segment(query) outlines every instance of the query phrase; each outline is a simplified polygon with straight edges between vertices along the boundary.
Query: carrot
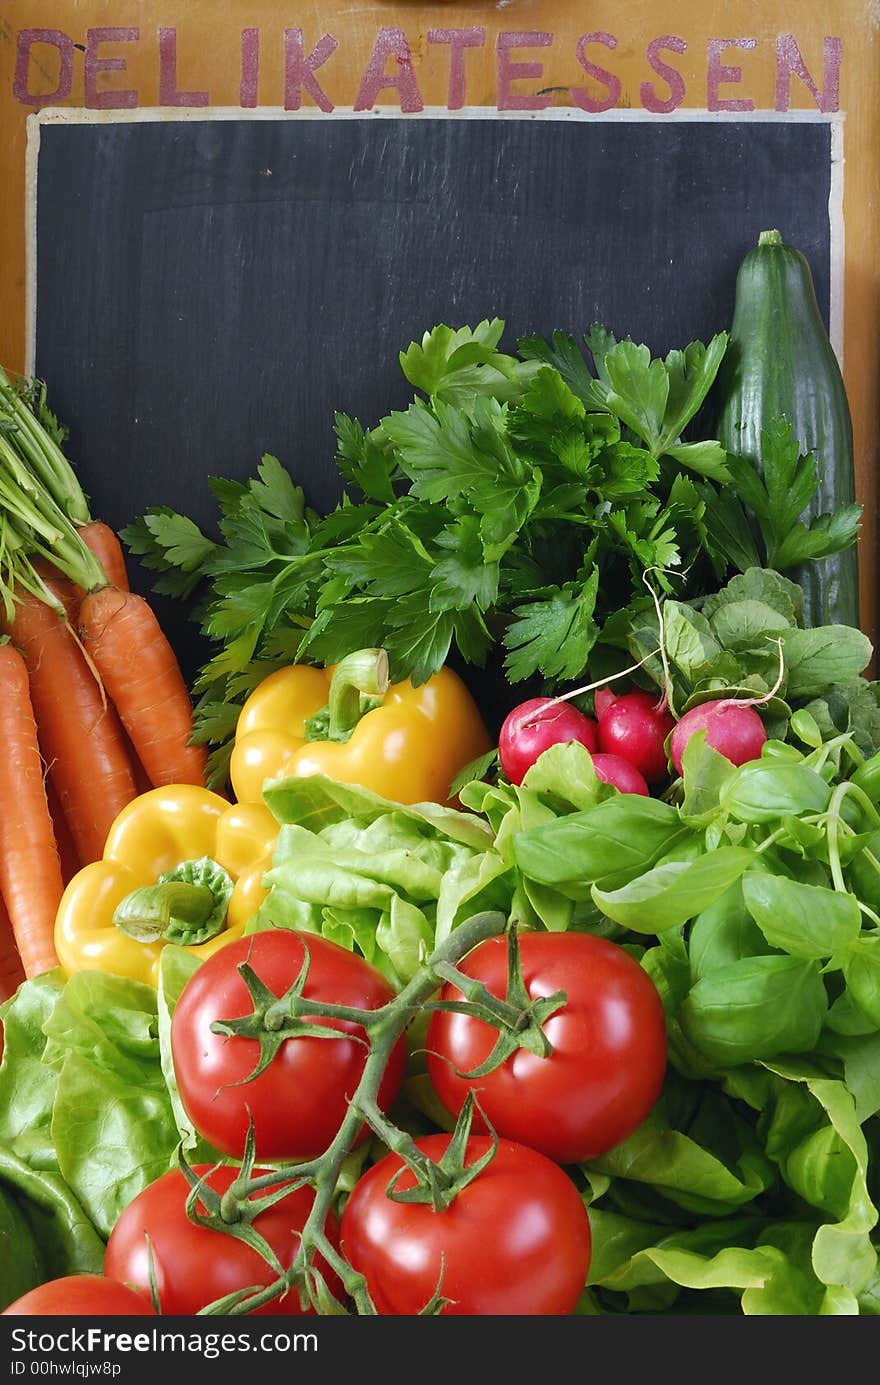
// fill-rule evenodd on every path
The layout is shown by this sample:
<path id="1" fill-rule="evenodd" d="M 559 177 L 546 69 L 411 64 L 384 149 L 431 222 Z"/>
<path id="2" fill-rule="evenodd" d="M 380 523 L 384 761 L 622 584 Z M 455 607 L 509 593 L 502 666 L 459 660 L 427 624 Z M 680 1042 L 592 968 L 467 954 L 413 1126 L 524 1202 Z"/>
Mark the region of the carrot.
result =
<path id="1" fill-rule="evenodd" d="M 65 886 L 76 873 L 81 869 L 82 863 L 79 857 L 73 833 L 65 815 L 59 796 L 50 776 L 47 776 L 46 783 L 47 800 L 52 821 L 62 874 L 62 878 Z"/>
<path id="2" fill-rule="evenodd" d="M 62 817 L 69 826 L 79 860 L 83 865 L 101 858 L 109 827 L 120 812 L 138 793 L 116 710 L 108 703 L 97 678 L 76 641 L 70 627 L 50 605 L 29 592 L 19 599 L 9 631 L 27 666 L 40 746 L 61 806 Z M 44 585 L 75 619 L 78 605 L 73 586 L 43 572 Z"/>
<path id="3" fill-rule="evenodd" d="M 0 898 L 0 1003 L 10 999 L 25 978 L 20 956 L 10 920 L 1 895 Z"/>
<path id="4" fill-rule="evenodd" d="M 129 756 L 132 764 L 135 781 L 139 794 L 149 791 L 153 785 L 141 763 L 127 733 L 123 726 L 123 731 Z"/>
<path id="5" fill-rule="evenodd" d="M 148 602 L 137 594 L 110 586 L 93 589 L 80 603 L 79 632 L 127 731 L 135 751 L 152 784 L 157 787 L 172 783 L 204 784 L 206 762 L 205 748 L 189 744 L 193 729 L 193 712 L 188 690 L 174 652 Z"/>
<path id="6" fill-rule="evenodd" d="M 116 533 L 109 525 L 99 520 L 90 520 L 89 522 L 78 526 L 78 532 L 90 551 L 101 563 L 109 583 L 123 591 L 129 590 L 129 582 L 123 549 Z"/>
<path id="7" fill-rule="evenodd" d="M 0 704 L 3 710 L 0 728 L 0 886 L 26 977 L 31 977 L 58 965 L 54 944 L 54 922 L 64 886 L 43 779 L 43 770 L 25 660 L 7 640 L 0 648 Z"/>

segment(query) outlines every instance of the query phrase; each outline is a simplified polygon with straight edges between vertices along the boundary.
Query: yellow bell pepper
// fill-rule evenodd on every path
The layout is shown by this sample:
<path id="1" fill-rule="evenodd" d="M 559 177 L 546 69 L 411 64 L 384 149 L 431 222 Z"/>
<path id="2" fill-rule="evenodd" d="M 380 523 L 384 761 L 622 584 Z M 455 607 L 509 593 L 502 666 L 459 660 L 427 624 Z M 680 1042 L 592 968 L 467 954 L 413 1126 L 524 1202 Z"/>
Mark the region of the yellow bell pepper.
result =
<path id="1" fill-rule="evenodd" d="M 231 784 L 237 801 L 260 802 L 266 780 L 322 774 L 339 782 L 354 783 L 397 803 L 449 802 L 451 782 L 463 767 L 489 750 L 492 744 L 474 699 L 458 675 L 446 666 L 419 687 L 408 681 L 389 685 L 387 656 L 382 649 L 364 649 L 325 669 L 295 664 L 269 674 L 247 699 L 240 713 L 230 765 Z"/>
<path id="2" fill-rule="evenodd" d="M 85 865 L 68 883 L 55 918 L 55 947 L 61 966 L 68 974 L 85 969 L 96 969 L 157 985 L 160 953 L 167 942 L 181 944 L 200 957 L 207 957 L 240 935 L 264 898 L 263 875 L 269 868 L 278 825 L 265 804 L 231 804 L 219 795 L 195 785 L 181 784 L 148 790 L 129 803 L 116 818 L 108 834 L 102 860 Z"/>

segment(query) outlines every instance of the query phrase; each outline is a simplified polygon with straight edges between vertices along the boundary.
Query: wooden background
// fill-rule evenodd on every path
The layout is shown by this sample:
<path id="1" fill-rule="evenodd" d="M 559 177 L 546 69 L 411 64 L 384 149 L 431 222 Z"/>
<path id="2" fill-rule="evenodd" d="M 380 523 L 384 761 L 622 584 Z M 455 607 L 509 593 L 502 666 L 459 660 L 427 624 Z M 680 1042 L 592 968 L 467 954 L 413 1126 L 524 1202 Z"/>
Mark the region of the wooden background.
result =
<path id="1" fill-rule="evenodd" d="M 681 112 L 709 110 L 720 120 L 748 119 L 753 112 L 812 112 L 836 122 L 843 132 L 842 234 L 836 237 L 837 275 L 844 293 L 832 302 L 831 330 L 841 358 L 853 415 L 859 498 L 865 506 L 861 551 L 863 626 L 874 639 L 877 615 L 877 466 L 880 453 L 880 279 L 877 250 L 880 150 L 880 4 L 875 0 L 836 0 L 833 6 L 808 0 L 776 4 L 712 0 L 584 5 L 577 0 L 512 0 L 500 4 L 450 3 L 299 4 L 254 3 L 220 6 L 210 0 L 39 0 L 0 0 L 0 362 L 12 369 L 25 369 L 32 343 L 36 278 L 28 247 L 36 242 L 26 185 L 29 117 L 42 109 L 130 112 L 159 107 L 162 120 L 182 121 L 216 106 L 239 112 L 265 108 L 296 119 L 297 111 L 394 110 L 416 118 L 432 109 L 523 114 L 568 106 L 604 121 L 623 111 L 639 111 L 679 138 Z M 93 198 L 101 189 L 81 186 L 78 198 Z M 636 179 L 629 192 L 638 208 Z"/>

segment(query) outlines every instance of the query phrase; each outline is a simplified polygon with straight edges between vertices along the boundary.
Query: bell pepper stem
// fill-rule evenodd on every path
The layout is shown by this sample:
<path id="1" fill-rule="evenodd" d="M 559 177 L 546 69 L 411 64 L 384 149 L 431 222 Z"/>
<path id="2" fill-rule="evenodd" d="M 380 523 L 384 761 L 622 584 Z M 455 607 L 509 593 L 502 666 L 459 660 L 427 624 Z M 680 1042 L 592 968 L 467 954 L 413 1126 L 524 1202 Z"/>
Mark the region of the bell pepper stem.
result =
<path id="1" fill-rule="evenodd" d="M 217 935 L 225 927 L 228 904 L 233 891 L 233 882 L 227 871 L 209 856 L 181 863 L 161 876 L 155 883 L 133 891 L 118 906 L 113 917 L 113 923 L 134 940 L 144 943 L 163 940 L 191 946 L 200 944 Z"/>
<path id="2" fill-rule="evenodd" d="M 342 659 L 336 667 L 332 676 L 329 693 L 329 740 L 346 741 L 365 712 L 361 697 L 384 697 L 389 685 L 388 656 L 381 648 L 369 648 L 356 651 Z"/>
<path id="3" fill-rule="evenodd" d="M 199 930 L 205 923 L 215 906 L 215 896 L 208 887 L 179 881 L 169 881 L 140 888 L 129 894 L 116 909 L 113 918 L 114 924 L 129 936 L 140 942 L 153 942 L 164 936 L 173 919 Z"/>

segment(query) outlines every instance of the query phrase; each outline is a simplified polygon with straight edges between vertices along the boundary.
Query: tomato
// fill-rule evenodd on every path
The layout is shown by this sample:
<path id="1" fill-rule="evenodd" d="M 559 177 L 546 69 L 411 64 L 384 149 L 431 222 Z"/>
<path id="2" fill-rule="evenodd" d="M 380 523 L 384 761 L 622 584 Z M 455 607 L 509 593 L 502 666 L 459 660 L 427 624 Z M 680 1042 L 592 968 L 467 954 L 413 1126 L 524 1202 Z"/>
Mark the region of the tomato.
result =
<path id="1" fill-rule="evenodd" d="M 252 1247 L 220 1230 L 198 1225 L 185 1212 L 190 1185 L 181 1170 L 175 1168 L 152 1182 L 128 1204 L 111 1231 L 105 1254 L 105 1273 L 149 1291 L 150 1251 L 161 1312 L 167 1315 L 194 1315 L 210 1303 L 240 1289 L 272 1284 L 278 1273 Z M 285 1268 L 291 1264 L 299 1248 L 300 1233 L 314 1201 L 313 1189 L 300 1186 L 257 1215 L 250 1224 L 264 1238 Z M 253 1315 L 302 1315 L 299 1291 L 293 1289 L 256 1310 Z M 209 1186 L 222 1195 L 240 1173 L 236 1166 L 194 1166 L 200 1176 L 208 1174 Z M 345 1291 L 333 1271 L 318 1257 L 316 1263 L 334 1295 L 343 1300 Z M 330 1244 L 338 1244 L 338 1223 L 331 1213 L 324 1224 Z M 206 1209 L 200 1201 L 197 1210 L 203 1215 Z"/>
<path id="2" fill-rule="evenodd" d="M 490 1074 L 474 1080 L 456 1076 L 482 1065 L 497 1040 L 498 1030 L 470 1015 L 435 1010 L 431 1017 L 426 1039 L 428 1071 L 438 1096 L 451 1113 L 458 1113 L 470 1088 L 497 1133 L 531 1146 L 560 1163 L 581 1162 L 608 1151 L 628 1137 L 647 1116 L 659 1095 L 665 1072 L 667 1049 L 664 1012 L 656 987 L 639 963 L 617 944 L 587 933 L 522 933 L 518 939 L 525 990 L 534 999 L 565 991 L 567 1003 L 542 1024 L 553 1051 L 545 1057 L 520 1048 Z M 504 998 L 507 984 L 507 939 L 499 936 L 479 944 L 459 965 L 462 972 L 483 982 L 491 993 Z M 460 992 L 447 982 L 440 999 L 462 999 Z"/>
<path id="3" fill-rule="evenodd" d="M 347 1111 L 347 1100 L 357 1087 L 368 1053 L 363 1028 L 347 1021 L 318 1019 L 308 1021 L 355 1036 L 328 1039 L 303 1034 L 285 1038 L 263 1073 L 251 1078 L 261 1056 L 257 1039 L 211 1032 L 213 1023 L 250 1014 L 254 1006 L 237 966 L 246 960 L 265 987 L 280 999 L 295 981 L 303 966 L 306 936 L 310 961 L 303 997 L 365 1010 L 379 1008 L 394 997 L 390 984 L 365 959 L 321 937 L 279 928 L 243 937 L 215 953 L 195 971 L 183 989 L 172 1018 L 171 1037 L 172 1059 L 182 1102 L 197 1131 L 216 1149 L 233 1158 L 242 1158 L 251 1114 L 257 1158 L 271 1161 L 306 1159 L 320 1155 L 331 1143 Z M 379 1106 L 387 1110 L 400 1087 L 406 1059 L 406 1041 L 401 1035 L 389 1059 L 378 1093 Z"/>
<path id="4" fill-rule="evenodd" d="M 566 1315 L 572 1312 L 586 1280 L 591 1254 L 591 1233 L 587 1212 L 574 1184 L 560 1167 L 530 1148 L 502 1139 L 490 1163 L 440 1212 L 430 1204 L 404 1203 L 388 1198 L 386 1188 L 399 1169 L 405 1168 L 394 1188 L 400 1192 L 415 1185 L 415 1177 L 397 1154 L 388 1154 L 358 1180 L 343 1209 L 340 1234 L 342 1250 L 354 1268 L 362 1274 L 379 1315 L 417 1315 L 438 1291 L 451 1302 L 444 1306 L 443 1315 Z M 418 1149 L 437 1162 L 447 1147 L 452 1136 L 437 1133 L 415 1140 Z M 492 1146 L 488 1136 L 470 1136 L 464 1162 L 470 1166 Z"/>
<path id="5" fill-rule="evenodd" d="M 93 1274 L 82 1273 L 57 1278 L 38 1285 L 10 1304 L 3 1311 L 3 1315 L 90 1316 L 125 1316 L 154 1315 L 148 1291 L 146 1296 L 114 1278 Z"/>

